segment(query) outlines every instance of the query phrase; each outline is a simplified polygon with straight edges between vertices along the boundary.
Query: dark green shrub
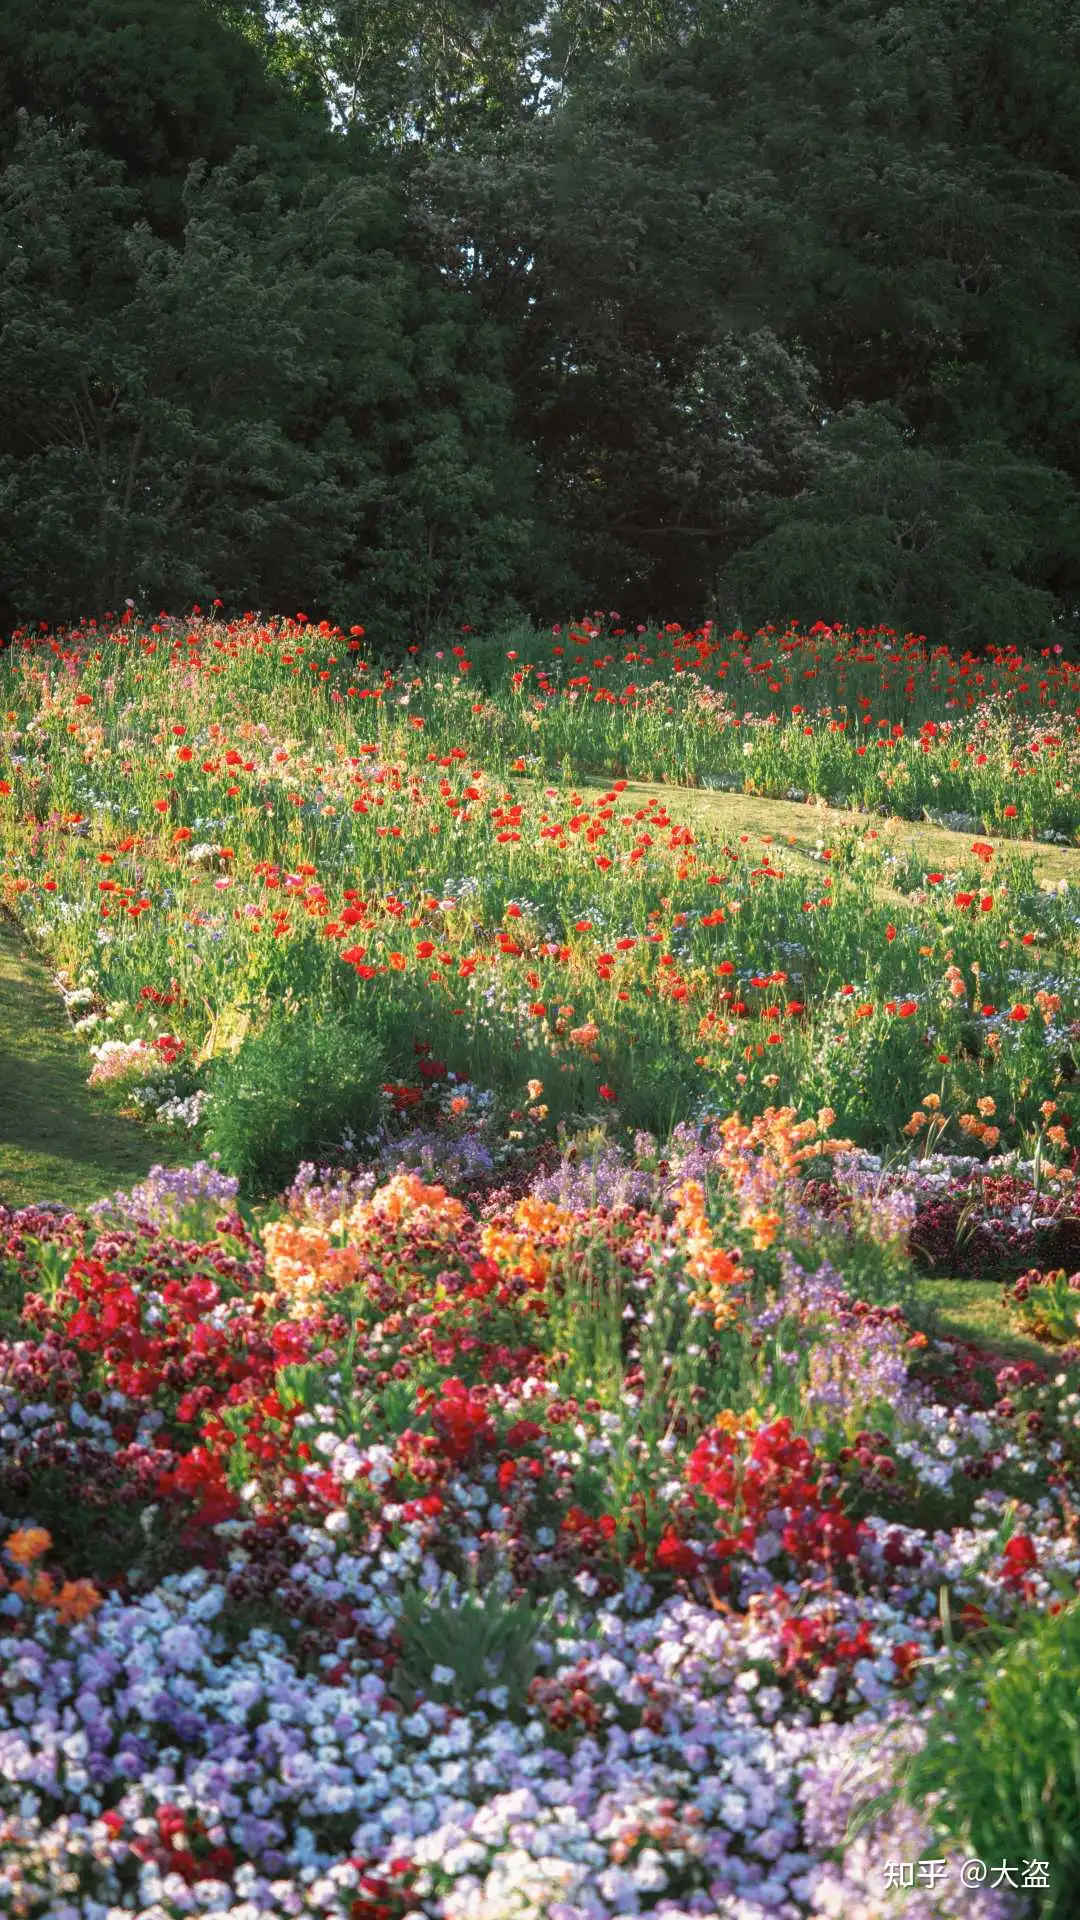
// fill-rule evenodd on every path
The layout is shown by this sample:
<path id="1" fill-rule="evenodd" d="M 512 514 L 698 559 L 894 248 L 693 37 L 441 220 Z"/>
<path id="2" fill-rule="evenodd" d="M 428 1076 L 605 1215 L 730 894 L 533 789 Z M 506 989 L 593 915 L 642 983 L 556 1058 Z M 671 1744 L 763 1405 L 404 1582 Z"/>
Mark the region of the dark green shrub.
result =
<path id="1" fill-rule="evenodd" d="M 375 1126 L 380 1088 L 387 1076 L 382 1038 L 357 1017 L 337 1016 L 316 1025 L 301 1013 L 279 1012 L 232 1056 L 216 1059 L 210 1072 L 206 1148 L 219 1152 L 224 1169 L 238 1176 L 244 1193 L 269 1196 L 289 1184 L 302 1160 L 330 1163 L 339 1157 L 346 1131 L 358 1139 Z"/>

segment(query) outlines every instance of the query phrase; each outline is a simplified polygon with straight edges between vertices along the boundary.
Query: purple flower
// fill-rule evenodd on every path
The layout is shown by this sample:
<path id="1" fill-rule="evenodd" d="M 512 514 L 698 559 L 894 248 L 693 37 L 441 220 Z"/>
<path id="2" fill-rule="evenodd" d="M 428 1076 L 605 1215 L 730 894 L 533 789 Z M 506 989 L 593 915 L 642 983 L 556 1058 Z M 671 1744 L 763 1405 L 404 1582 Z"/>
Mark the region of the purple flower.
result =
<path id="1" fill-rule="evenodd" d="M 199 1221 L 234 1211 L 240 1181 L 205 1161 L 200 1161 L 190 1167 L 170 1170 L 159 1164 L 152 1167 L 145 1181 L 135 1186 L 130 1193 L 120 1191 L 90 1207 L 90 1214 L 103 1222 L 116 1219 L 138 1225 L 147 1224 L 168 1232 L 175 1232 L 194 1215 Z"/>

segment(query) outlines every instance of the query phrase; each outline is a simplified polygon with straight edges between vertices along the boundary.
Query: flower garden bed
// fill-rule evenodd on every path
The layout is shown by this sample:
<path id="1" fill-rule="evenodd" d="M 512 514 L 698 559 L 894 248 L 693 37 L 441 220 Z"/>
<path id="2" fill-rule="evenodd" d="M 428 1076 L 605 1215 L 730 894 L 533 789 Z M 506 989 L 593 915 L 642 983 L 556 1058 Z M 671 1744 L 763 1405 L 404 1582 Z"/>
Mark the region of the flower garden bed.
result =
<path id="1" fill-rule="evenodd" d="M 1033 854 L 966 834 L 941 868 L 887 860 L 871 826 L 839 831 L 810 861 L 681 815 L 674 796 L 628 802 L 622 775 L 591 795 L 544 768 L 555 708 L 536 714 L 484 653 L 378 670 L 361 662 L 360 636 L 201 621 L 21 640 L 0 679 L 0 889 L 61 989 L 97 1109 L 154 1122 L 196 1166 L 160 1167 L 91 1206 L 0 1207 L 0 1911 L 29 1920 L 326 1915 L 331 1920 L 600 1920 L 637 1912 L 734 1920 L 1066 1916 L 1077 1904 L 1076 1795 L 1053 1730 L 1078 1671 L 1071 1638 L 1080 1566 L 1080 1343 L 1073 1340 L 1080 1207 L 1075 1198 L 1076 886 L 1039 887 Z M 879 699 L 956 698 L 936 654 L 898 687 L 881 643 L 816 635 L 775 682 L 776 636 L 754 637 L 769 700 L 786 700 L 794 665 L 840 674 L 856 704 L 875 654 Z M 919 1291 L 924 1272 L 992 1278 L 1040 1361 L 1007 1360 L 940 1332 Z M 665 738 L 656 688 L 592 705 L 630 747 Z M 1023 789 L 1026 831 L 1053 830 L 1070 797 L 1042 773 Z M 670 741 L 712 709 L 680 705 L 690 635 L 669 643 Z M 1013 760 L 1037 716 L 992 713 Z M 1067 787 L 1076 729 L 1058 713 L 1057 777 Z M 1009 1686 L 1051 1730 L 1025 1745 Z M 941 804 L 989 799 L 979 766 Z M 1005 825 L 1012 761 L 998 757 L 995 818 Z M 1049 664 L 1041 704 L 1065 700 L 1068 670 Z M 829 734 L 837 688 L 806 724 Z M 637 666 L 626 638 L 604 685 Z M 919 711 L 923 764 L 942 751 Z"/>

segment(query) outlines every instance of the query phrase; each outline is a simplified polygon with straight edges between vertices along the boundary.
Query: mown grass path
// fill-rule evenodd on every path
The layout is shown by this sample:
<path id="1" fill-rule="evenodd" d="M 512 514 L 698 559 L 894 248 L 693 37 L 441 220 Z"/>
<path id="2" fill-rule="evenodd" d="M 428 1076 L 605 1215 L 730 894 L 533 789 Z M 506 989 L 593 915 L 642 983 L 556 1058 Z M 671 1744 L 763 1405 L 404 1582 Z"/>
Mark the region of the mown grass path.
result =
<path id="1" fill-rule="evenodd" d="M 88 1058 L 72 1031 L 62 1003 L 43 964 L 32 954 L 15 924 L 0 911 L 0 1203 L 13 1207 L 51 1200 L 81 1210 L 98 1199 L 145 1176 L 151 1165 L 168 1157 L 140 1123 L 107 1112 L 87 1085 Z"/>
<path id="2" fill-rule="evenodd" d="M 627 805 L 652 803 L 658 795 L 692 825 L 695 820 L 725 835 L 771 836 L 779 852 L 816 865 L 816 843 L 847 828 L 877 832 L 883 850 L 904 858 L 917 848 L 929 869 L 955 863 L 969 854 L 973 839 L 989 839 L 998 851 L 1013 850 L 1033 858 L 1038 882 L 1048 889 L 1064 878 L 1080 884 L 1080 848 L 1061 847 L 1047 842 L 955 831 L 928 823 L 828 806 L 655 782 L 628 780 L 621 797 Z M 604 792 L 613 784 L 597 774 L 577 776 L 577 789 Z M 875 888 L 875 895 L 884 901 L 896 901 L 904 897 L 884 883 Z"/>

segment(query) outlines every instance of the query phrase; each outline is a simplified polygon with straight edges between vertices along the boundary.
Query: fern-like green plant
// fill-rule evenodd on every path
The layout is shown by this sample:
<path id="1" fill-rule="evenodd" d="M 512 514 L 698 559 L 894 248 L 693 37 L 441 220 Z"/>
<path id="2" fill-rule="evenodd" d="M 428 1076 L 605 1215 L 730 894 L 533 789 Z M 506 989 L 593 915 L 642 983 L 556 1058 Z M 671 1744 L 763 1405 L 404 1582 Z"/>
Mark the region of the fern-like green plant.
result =
<path id="1" fill-rule="evenodd" d="M 389 1689 L 410 1710 L 420 1696 L 467 1705 L 484 1689 L 506 1688 L 507 1701 L 500 1711 L 513 1720 L 525 1719 L 528 1688 L 538 1669 L 537 1645 L 551 1625 L 552 1603 L 539 1608 L 527 1596 L 513 1601 L 494 1585 L 481 1594 L 475 1586 L 456 1598 L 433 1598 L 416 1586 L 402 1594 L 396 1626 L 402 1649 Z"/>

